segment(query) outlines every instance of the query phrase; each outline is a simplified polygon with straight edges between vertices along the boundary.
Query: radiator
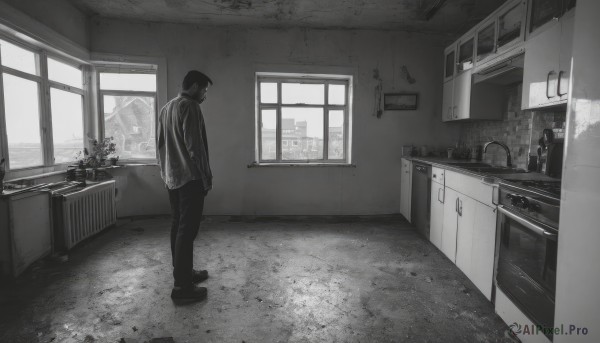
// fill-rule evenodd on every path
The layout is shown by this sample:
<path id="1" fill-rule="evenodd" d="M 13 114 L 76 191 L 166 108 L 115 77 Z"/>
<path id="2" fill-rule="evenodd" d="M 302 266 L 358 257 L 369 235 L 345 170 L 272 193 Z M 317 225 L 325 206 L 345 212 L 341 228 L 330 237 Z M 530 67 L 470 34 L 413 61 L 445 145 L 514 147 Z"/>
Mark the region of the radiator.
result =
<path id="1" fill-rule="evenodd" d="M 62 196 L 62 222 L 64 238 L 64 247 L 68 250 L 80 242 L 89 237 L 98 233 L 108 227 L 116 224 L 115 187 L 115 181 L 111 180 L 96 185 L 90 186 L 78 192 L 67 194 Z"/>

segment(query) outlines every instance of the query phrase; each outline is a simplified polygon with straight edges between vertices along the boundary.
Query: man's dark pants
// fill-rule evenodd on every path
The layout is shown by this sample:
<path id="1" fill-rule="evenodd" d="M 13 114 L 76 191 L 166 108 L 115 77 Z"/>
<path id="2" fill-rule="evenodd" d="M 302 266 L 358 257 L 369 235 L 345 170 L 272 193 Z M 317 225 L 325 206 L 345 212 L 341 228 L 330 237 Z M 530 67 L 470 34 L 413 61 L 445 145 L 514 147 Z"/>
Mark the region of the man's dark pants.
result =
<path id="1" fill-rule="evenodd" d="M 197 235 L 202 217 L 205 194 L 204 188 L 201 180 L 193 180 L 181 187 L 173 190 L 168 190 L 172 214 L 171 239 L 171 246 L 172 258 L 174 269 L 173 273 L 176 287 L 188 287 L 192 286 L 193 255 L 193 242 Z"/>

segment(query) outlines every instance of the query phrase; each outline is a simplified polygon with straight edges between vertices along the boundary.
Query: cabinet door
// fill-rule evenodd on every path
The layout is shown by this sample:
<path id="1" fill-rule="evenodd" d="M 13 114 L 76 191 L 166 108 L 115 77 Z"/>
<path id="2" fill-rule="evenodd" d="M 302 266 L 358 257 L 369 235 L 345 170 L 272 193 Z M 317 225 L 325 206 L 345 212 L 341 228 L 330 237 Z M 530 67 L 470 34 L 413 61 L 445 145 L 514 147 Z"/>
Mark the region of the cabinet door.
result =
<path id="1" fill-rule="evenodd" d="M 529 22 L 530 32 L 534 32 L 534 31 L 550 21 L 559 17 L 561 12 L 561 0 L 531 0 L 531 12 Z"/>
<path id="2" fill-rule="evenodd" d="M 573 33 L 574 27 L 574 10 L 565 15 L 560 19 L 561 25 L 560 47 L 559 62 L 559 70 L 557 92 L 557 96 L 562 100 L 567 100 L 570 76 L 572 52 Z"/>
<path id="3" fill-rule="evenodd" d="M 493 21 L 488 24 L 484 24 L 483 28 L 479 30 L 477 34 L 476 57 L 476 62 L 480 62 L 495 52 L 496 21 Z"/>
<path id="4" fill-rule="evenodd" d="M 454 91 L 454 80 L 449 80 L 444 83 L 443 88 L 442 116 L 442 121 L 447 121 L 452 120 L 453 101 Z"/>
<path id="5" fill-rule="evenodd" d="M 472 37 L 459 41 L 458 50 L 457 73 L 460 73 L 473 67 L 474 45 L 474 37 Z"/>
<path id="6" fill-rule="evenodd" d="M 455 50 L 455 46 L 450 46 L 452 47 L 447 48 L 445 52 L 444 67 L 444 81 L 446 82 L 453 79 L 455 72 L 456 54 Z"/>
<path id="7" fill-rule="evenodd" d="M 477 202 L 475 202 L 476 208 L 474 216 L 474 222 L 472 240 L 472 245 L 471 268 L 469 276 L 471 280 L 486 297 L 489 301 L 491 299 L 493 276 L 496 232 L 496 220 L 497 216 L 496 209 Z"/>
<path id="8" fill-rule="evenodd" d="M 411 161 L 403 158 L 401 164 L 402 162 L 401 175 L 401 188 L 400 209 L 400 213 L 411 223 L 411 203 L 410 205 L 411 197 L 411 171 L 412 165 Z"/>
<path id="9" fill-rule="evenodd" d="M 442 238 L 444 214 L 444 186 L 436 182 L 432 182 L 431 193 L 431 201 L 430 224 L 430 240 L 438 249 L 442 250 Z"/>
<path id="10" fill-rule="evenodd" d="M 472 70 L 467 70 L 457 75 L 454 80 L 453 110 L 453 119 L 465 119 L 469 118 L 470 108 L 470 102 L 472 79 Z"/>
<path id="11" fill-rule="evenodd" d="M 526 13 L 524 1 L 517 1 L 505 11 L 498 16 L 498 26 L 497 49 L 500 52 L 508 50 L 510 47 L 523 40 L 523 32 L 524 14 Z"/>
<path id="12" fill-rule="evenodd" d="M 551 27 L 530 38 L 527 42 L 524 65 L 523 87 L 522 94 L 522 109 L 534 108 L 543 106 L 559 100 L 556 96 L 556 88 L 559 64 L 560 39 L 561 29 L 559 23 L 555 23 Z"/>
<path id="13" fill-rule="evenodd" d="M 457 222 L 458 194 L 457 192 L 445 186 L 445 195 L 443 213 L 443 224 L 441 250 L 452 262 L 456 262 L 456 244 Z"/>
<path id="14" fill-rule="evenodd" d="M 456 245 L 456 264 L 462 272 L 471 279 L 471 274 L 472 252 L 474 228 L 477 202 L 469 197 L 459 193 L 458 198 Z"/>

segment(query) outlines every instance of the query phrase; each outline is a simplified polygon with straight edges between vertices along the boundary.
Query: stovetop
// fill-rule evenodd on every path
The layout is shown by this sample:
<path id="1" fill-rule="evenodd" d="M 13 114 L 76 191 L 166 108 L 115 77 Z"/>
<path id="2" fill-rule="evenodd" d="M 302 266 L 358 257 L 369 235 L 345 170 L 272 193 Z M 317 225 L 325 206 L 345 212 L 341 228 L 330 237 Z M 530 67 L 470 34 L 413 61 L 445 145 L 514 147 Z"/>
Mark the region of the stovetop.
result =
<path id="1" fill-rule="evenodd" d="M 523 188 L 524 190 L 534 192 L 546 196 L 553 198 L 555 200 L 560 200 L 561 188 L 561 180 L 552 181 L 528 180 L 507 180 L 511 186 L 517 186 Z"/>
<path id="2" fill-rule="evenodd" d="M 504 206 L 520 216 L 528 217 L 558 230 L 560 207 L 560 190 L 561 184 L 560 180 L 503 180 L 500 184 L 499 195 L 498 197 L 500 205 Z"/>

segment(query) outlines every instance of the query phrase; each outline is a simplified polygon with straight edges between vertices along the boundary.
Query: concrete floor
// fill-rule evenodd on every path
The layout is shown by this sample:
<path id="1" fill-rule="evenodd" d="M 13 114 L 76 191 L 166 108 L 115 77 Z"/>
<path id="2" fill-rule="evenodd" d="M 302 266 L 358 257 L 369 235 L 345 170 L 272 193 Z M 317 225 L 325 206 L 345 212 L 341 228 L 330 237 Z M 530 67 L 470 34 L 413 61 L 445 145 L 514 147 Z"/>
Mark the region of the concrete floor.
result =
<path id="1" fill-rule="evenodd" d="M 415 233 L 407 222 L 397 216 L 373 217 L 318 217 L 267 218 L 207 217 L 195 245 L 195 265 L 209 270 L 210 279 L 202 284 L 209 289 L 207 301 L 177 306 L 170 299 L 172 281 L 168 234 L 169 218 L 162 217 L 128 220 L 83 243 L 72 251 L 67 262 L 46 260 L 36 264 L 12 285 L 3 285 L 0 291 L 0 342 L 117 342 L 123 337 L 139 343 L 160 337 L 171 337 L 177 342 L 512 342 L 506 331 L 507 327 L 495 313 L 493 307 L 464 275 L 432 245 Z"/>

